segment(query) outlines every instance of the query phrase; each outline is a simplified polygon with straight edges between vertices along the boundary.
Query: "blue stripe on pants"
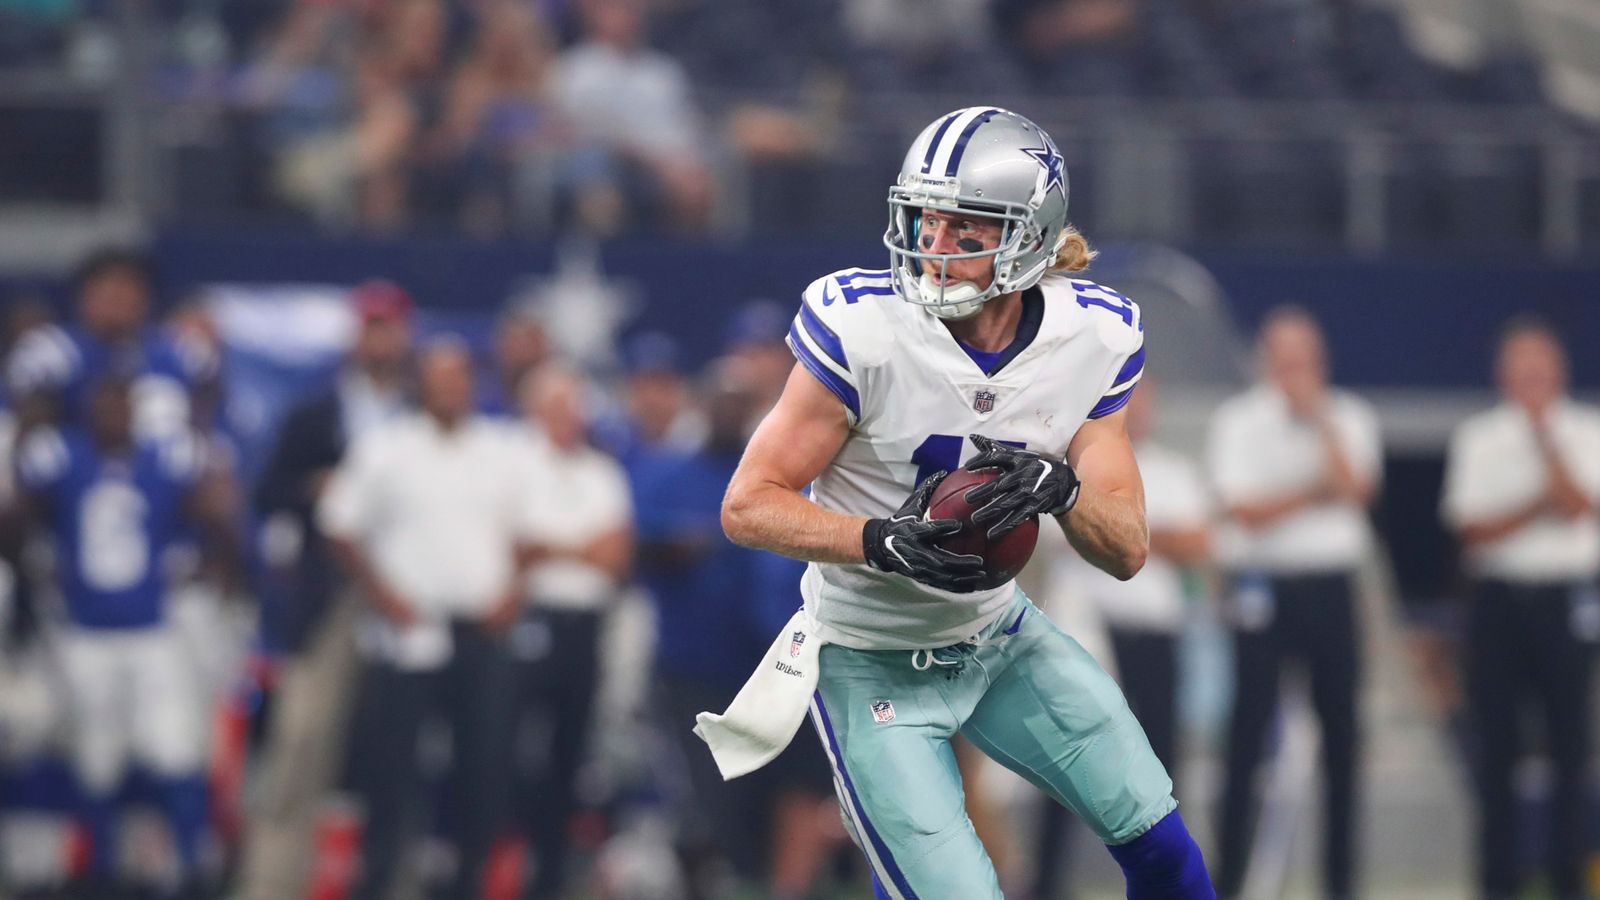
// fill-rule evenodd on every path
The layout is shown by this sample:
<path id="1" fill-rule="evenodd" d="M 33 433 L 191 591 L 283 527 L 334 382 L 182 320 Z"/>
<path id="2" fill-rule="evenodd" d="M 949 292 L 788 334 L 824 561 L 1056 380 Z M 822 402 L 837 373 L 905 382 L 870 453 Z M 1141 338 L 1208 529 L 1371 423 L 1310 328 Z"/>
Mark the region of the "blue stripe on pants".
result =
<path id="1" fill-rule="evenodd" d="M 820 692 L 816 691 L 814 697 L 827 741 L 850 802 L 861 825 L 879 858 L 891 881 L 907 900 L 916 900 L 916 894 L 912 891 L 903 874 L 895 863 L 889 850 L 866 815 L 845 765 L 842 753 Z M 881 885 L 875 884 L 875 890 L 882 890 Z"/>

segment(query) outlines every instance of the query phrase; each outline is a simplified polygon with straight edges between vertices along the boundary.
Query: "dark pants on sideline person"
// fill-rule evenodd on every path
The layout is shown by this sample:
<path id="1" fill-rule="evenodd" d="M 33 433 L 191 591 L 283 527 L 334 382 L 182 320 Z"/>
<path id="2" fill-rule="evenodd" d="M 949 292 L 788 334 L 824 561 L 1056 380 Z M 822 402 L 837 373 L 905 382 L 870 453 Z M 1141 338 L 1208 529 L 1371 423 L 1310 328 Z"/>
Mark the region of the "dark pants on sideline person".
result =
<path id="1" fill-rule="evenodd" d="M 1520 845 L 1514 776 L 1515 764 L 1527 745 L 1522 738 L 1519 718 L 1527 703 L 1536 704 L 1556 778 L 1550 789 L 1547 869 L 1553 894 L 1563 900 L 1583 896 L 1581 877 L 1588 825 L 1589 796 L 1586 769 L 1590 746 L 1589 702 L 1592 642 L 1597 628 L 1595 599 L 1569 584 L 1520 585 L 1490 580 L 1477 584 L 1469 618 L 1467 681 L 1478 755 L 1480 885 L 1486 898 L 1509 898 L 1518 893 L 1518 850 Z"/>
<path id="2" fill-rule="evenodd" d="M 1119 683 L 1130 707 L 1143 728 L 1157 757 L 1176 781 L 1176 700 L 1177 636 L 1170 632 L 1114 626 L 1107 628 L 1115 657 Z M 1042 849 L 1037 858 L 1034 889 L 1035 896 L 1045 898 L 1058 897 L 1066 868 L 1062 862 L 1067 857 L 1070 811 L 1059 803 L 1049 802 L 1041 806 L 1039 845 Z"/>
<path id="3" fill-rule="evenodd" d="M 1308 669 L 1313 705 L 1322 726 L 1321 765 L 1324 781 L 1324 885 L 1328 897 L 1354 897 L 1354 853 L 1359 745 L 1357 707 L 1360 672 L 1360 641 L 1352 579 L 1347 573 L 1269 577 L 1266 594 L 1253 593 L 1255 610 L 1237 610 L 1241 624 L 1233 632 L 1236 692 L 1229 732 L 1226 778 L 1221 814 L 1217 878 L 1218 896 L 1236 896 L 1241 889 L 1248 862 L 1256 810 L 1255 781 L 1278 710 L 1281 668 L 1286 660 L 1300 659 Z M 1241 604 L 1245 593 L 1236 587 Z"/>
<path id="4" fill-rule="evenodd" d="M 691 898 L 714 896 L 705 891 L 709 874 L 723 860 L 745 884 L 764 884 L 770 873 L 774 812 L 782 796 L 811 795 L 820 803 L 834 797 L 832 772 L 817 736 L 804 723 L 784 752 L 761 769 L 730 781 L 723 780 L 708 746 L 692 732 L 697 712 L 725 710 L 743 684 L 657 671 L 654 696 L 662 727 L 678 749 L 668 781 L 679 819 L 678 848 L 689 876 Z"/>
<path id="5" fill-rule="evenodd" d="M 568 835 L 577 804 L 577 788 L 592 725 L 599 678 L 599 643 L 605 618 L 603 612 L 536 609 L 519 624 L 512 643 L 517 654 L 520 717 L 532 725 L 524 733 L 535 738 L 541 752 L 528 754 L 534 761 L 522 768 L 524 817 L 536 859 L 536 871 L 526 894 L 533 899 L 559 896 L 567 877 Z"/>
<path id="6" fill-rule="evenodd" d="M 452 830 L 459 854 L 458 870 L 450 895 L 457 900 L 481 898 L 486 861 L 505 824 L 510 783 L 510 754 L 515 703 L 513 672 L 504 639 L 487 634 L 475 621 L 452 624 L 453 654 L 441 669 L 409 672 L 382 661 L 370 661 L 363 676 L 353 780 L 366 805 L 366 819 L 362 874 L 352 900 L 383 900 L 393 889 L 398 875 L 406 872 L 412 842 L 431 818 L 424 810 L 427 791 L 418 740 L 428 719 L 438 716 L 448 724 L 451 737 Z"/>

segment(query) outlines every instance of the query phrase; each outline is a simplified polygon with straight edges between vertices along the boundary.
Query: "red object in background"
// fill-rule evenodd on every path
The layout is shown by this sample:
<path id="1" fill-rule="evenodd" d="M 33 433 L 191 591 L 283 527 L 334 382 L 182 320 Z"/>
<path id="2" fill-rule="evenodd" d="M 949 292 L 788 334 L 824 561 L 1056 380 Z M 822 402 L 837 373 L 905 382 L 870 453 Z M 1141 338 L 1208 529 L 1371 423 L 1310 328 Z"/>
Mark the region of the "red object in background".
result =
<path id="1" fill-rule="evenodd" d="M 354 884 L 354 878 L 359 858 L 361 839 L 361 827 L 353 811 L 340 809 L 327 812 L 319 823 L 315 843 L 316 855 L 305 900 L 345 900 Z"/>
<path id="2" fill-rule="evenodd" d="M 243 796 L 250 727 L 247 700 L 242 690 L 233 693 L 220 705 L 213 722 L 213 751 L 209 775 L 211 803 L 211 822 L 229 857 L 236 858 L 242 848 L 244 823 Z"/>
<path id="3" fill-rule="evenodd" d="M 525 841 L 514 837 L 507 837 L 498 842 L 491 853 L 483 883 L 483 900 L 518 900 L 521 895 L 527 872 L 527 860 L 528 848 Z"/>
<path id="4" fill-rule="evenodd" d="M 357 315 L 363 322 L 375 320 L 410 320 L 416 306 L 409 292 L 396 283 L 385 280 L 369 280 L 358 285 L 350 291 L 350 300 Z"/>
<path id="5" fill-rule="evenodd" d="M 991 576 L 985 587 L 998 586 L 1015 577 L 1030 559 L 1036 545 L 1039 527 L 1037 518 L 1029 519 L 997 540 L 991 541 L 985 536 L 985 530 L 971 524 L 970 516 L 976 509 L 964 499 L 964 494 L 970 489 L 993 480 L 1001 475 L 998 470 L 988 469 L 975 472 L 957 468 L 940 483 L 930 499 L 927 516 L 931 519 L 954 519 L 963 523 L 963 530 L 939 542 L 940 546 L 955 553 L 979 555 L 985 562 L 985 571 Z"/>

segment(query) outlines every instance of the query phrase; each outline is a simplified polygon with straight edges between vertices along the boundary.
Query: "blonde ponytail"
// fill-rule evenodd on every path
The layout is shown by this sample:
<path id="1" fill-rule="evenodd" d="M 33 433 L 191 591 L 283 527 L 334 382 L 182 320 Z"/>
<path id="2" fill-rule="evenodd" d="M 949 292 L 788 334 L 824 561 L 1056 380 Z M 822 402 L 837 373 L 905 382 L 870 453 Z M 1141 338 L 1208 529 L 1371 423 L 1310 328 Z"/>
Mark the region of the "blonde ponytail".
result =
<path id="1" fill-rule="evenodd" d="M 1049 271 L 1053 273 L 1077 273 L 1085 270 L 1098 255 L 1098 251 L 1091 248 L 1085 239 L 1075 226 L 1069 224 L 1066 229 L 1063 242 Z"/>

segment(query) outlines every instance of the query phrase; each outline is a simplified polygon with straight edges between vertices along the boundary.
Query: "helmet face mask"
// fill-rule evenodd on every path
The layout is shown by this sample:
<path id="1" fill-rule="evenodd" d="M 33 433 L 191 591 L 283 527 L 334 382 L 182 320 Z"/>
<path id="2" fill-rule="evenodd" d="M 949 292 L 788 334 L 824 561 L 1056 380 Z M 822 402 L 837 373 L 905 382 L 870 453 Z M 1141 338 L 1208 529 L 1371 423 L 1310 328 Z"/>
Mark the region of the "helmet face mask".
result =
<path id="1" fill-rule="evenodd" d="M 890 253 L 891 282 L 898 296 L 944 319 L 962 319 L 976 314 L 989 299 L 1033 286 L 1045 274 L 1065 240 L 1067 187 L 1059 153 L 1047 135 L 1023 117 L 993 107 L 957 111 L 928 126 L 913 144 L 889 196 L 890 220 L 883 241 Z M 925 211 L 959 212 L 1001 222 L 1001 239 L 996 247 L 969 252 L 933 253 L 918 246 L 919 223 Z M 993 277 L 982 290 L 971 280 L 945 285 L 943 277 L 952 261 L 991 258 Z"/>

